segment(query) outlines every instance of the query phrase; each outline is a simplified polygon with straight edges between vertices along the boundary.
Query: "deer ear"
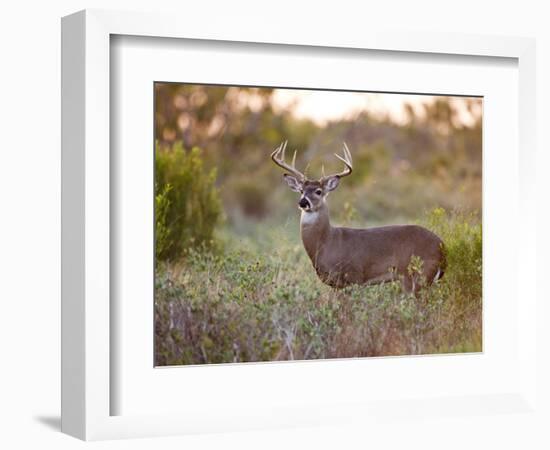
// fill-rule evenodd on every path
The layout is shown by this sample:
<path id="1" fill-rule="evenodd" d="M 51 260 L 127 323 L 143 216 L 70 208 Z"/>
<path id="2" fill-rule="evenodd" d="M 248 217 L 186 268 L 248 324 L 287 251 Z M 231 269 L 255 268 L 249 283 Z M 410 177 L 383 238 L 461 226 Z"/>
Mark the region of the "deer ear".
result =
<path id="1" fill-rule="evenodd" d="M 287 183 L 291 189 L 292 190 L 296 192 L 301 192 L 302 190 L 302 183 L 299 181 L 293 176 L 286 174 L 284 174 L 284 178 Z"/>
<path id="2" fill-rule="evenodd" d="M 339 184 L 340 180 L 340 176 L 332 176 L 330 177 L 324 181 L 323 185 L 324 189 L 326 192 L 330 192 L 337 188 Z"/>

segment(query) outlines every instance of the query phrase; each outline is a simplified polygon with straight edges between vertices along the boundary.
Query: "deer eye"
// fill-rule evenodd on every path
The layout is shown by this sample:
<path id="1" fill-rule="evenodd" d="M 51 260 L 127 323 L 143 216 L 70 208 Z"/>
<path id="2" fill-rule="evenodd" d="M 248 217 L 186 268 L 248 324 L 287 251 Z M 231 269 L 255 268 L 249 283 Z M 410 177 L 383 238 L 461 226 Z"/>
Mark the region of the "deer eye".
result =
<path id="1" fill-rule="evenodd" d="M 320 195 L 322 194 L 322 190 L 320 189 L 318 189 L 315 191 L 316 195 Z"/>

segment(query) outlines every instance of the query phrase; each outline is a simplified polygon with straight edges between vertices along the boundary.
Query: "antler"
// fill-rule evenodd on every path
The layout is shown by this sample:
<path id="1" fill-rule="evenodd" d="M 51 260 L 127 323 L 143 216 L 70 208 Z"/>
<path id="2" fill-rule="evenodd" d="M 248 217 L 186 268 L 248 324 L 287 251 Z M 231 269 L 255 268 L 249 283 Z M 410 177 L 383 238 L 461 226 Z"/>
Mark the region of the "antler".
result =
<path id="1" fill-rule="evenodd" d="M 352 159 L 351 154 L 345 142 L 344 141 L 343 147 L 343 151 L 344 155 L 343 157 L 335 153 L 335 156 L 345 164 L 345 169 L 341 172 L 336 174 L 330 175 L 327 177 L 322 177 L 325 178 L 333 177 L 335 176 L 340 178 L 351 174 L 353 169 L 352 166 Z"/>
<path id="2" fill-rule="evenodd" d="M 292 165 L 288 165 L 285 161 L 285 150 L 287 145 L 287 141 L 283 142 L 271 155 L 273 162 L 283 169 L 288 171 L 295 176 L 301 181 L 305 181 L 305 176 L 299 171 L 295 168 L 296 152 L 295 150 L 292 161 Z"/>

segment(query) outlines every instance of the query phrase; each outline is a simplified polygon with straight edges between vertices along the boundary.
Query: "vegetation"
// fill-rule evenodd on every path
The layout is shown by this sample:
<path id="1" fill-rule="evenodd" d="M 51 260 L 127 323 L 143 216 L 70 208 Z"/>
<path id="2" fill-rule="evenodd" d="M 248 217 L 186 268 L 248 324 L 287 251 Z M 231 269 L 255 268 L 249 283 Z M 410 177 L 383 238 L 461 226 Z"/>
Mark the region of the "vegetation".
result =
<path id="1" fill-rule="evenodd" d="M 281 171 L 274 170 L 268 155 L 284 140 L 289 140 L 289 150 L 298 149 L 296 165 L 312 177 L 320 177 L 323 164 L 328 172 L 342 169 L 332 153 L 340 151 L 344 140 L 353 154 L 354 172 L 339 189 L 343 199 L 353 205 L 361 216 L 371 223 L 393 223 L 415 220 L 422 211 L 439 207 L 451 210 L 457 207 L 469 211 L 481 211 L 481 163 L 482 127 L 480 111 L 473 115 L 474 122 L 467 126 L 460 122 L 458 104 L 464 109 L 479 110 L 479 100 L 463 98 L 461 104 L 442 96 L 420 108 L 408 108 L 407 124 L 394 123 L 391 119 L 366 112 L 323 124 L 293 117 L 292 109 L 276 110 L 274 103 L 274 89 L 265 89 L 161 83 L 156 83 L 156 112 L 155 131 L 159 149 L 169 152 L 175 144 L 187 149 L 200 147 L 204 168 L 216 169 L 216 182 L 225 214 L 230 226 L 239 227 L 243 221 L 273 218 L 280 222 L 295 214 L 294 198 L 281 181 Z M 330 204 L 332 214 L 340 214 L 344 203 Z"/>
<path id="2" fill-rule="evenodd" d="M 175 259 L 181 256 L 185 249 L 196 246 L 207 247 L 213 244 L 213 232 L 221 217 L 221 206 L 217 190 L 214 184 L 216 177 L 216 172 L 215 168 L 208 171 L 204 170 L 200 149 L 194 148 L 190 151 L 185 151 L 180 143 L 176 143 L 170 148 L 162 151 L 157 145 L 156 154 L 156 256 L 158 260 Z"/>
<path id="3" fill-rule="evenodd" d="M 156 365 L 169 365 L 299 359 L 309 359 L 481 351 L 481 226 L 474 217 L 436 209 L 426 219 L 428 226 L 442 237 L 448 245 L 448 268 L 442 280 L 422 291 L 419 297 L 402 291 L 399 282 L 368 287 L 354 286 L 341 290 L 333 290 L 319 281 L 299 241 L 291 236 L 297 235 L 297 227 L 259 228 L 256 236 L 224 235 L 225 249 L 222 253 L 194 249 L 176 265 L 160 265 L 157 270 L 155 303 L 156 319 Z M 409 270 L 415 270 L 414 261 Z"/>

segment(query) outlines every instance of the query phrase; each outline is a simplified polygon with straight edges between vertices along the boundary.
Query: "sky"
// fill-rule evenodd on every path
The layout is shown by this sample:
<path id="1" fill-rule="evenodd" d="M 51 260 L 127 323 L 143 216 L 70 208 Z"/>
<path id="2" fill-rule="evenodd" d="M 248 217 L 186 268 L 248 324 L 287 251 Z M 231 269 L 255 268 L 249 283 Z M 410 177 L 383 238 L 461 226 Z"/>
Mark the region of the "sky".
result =
<path id="1" fill-rule="evenodd" d="M 352 118 L 361 112 L 366 110 L 375 115 L 383 116 L 387 115 L 394 121 L 398 123 L 406 123 L 406 116 L 404 106 L 408 102 L 420 115 L 422 111 L 422 104 L 434 101 L 438 96 L 403 94 L 377 93 L 364 93 L 332 91 L 297 90 L 285 89 L 276 89 L 273 98 L 275 109 L 291 107 L 294 102 L 293 114 L 299 118 L 309 118 L 321 126 L 331 120 L 345 119 Z M 476 120 L 466 109 L 460 97 L 452 97 L 460 113 L 459 117 L 465 125 L 470 125 Z"/>

